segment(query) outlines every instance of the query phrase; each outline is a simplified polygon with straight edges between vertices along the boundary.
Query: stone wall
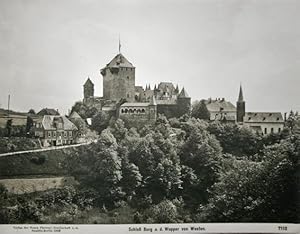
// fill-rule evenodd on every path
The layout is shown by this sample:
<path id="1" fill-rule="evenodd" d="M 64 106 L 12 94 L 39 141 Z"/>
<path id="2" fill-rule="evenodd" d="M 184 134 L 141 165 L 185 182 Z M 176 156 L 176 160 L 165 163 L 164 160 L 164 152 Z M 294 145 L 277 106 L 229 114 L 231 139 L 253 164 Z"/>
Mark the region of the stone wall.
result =
<path id="1" fill-rule="evenodd" d="M 177 104 L 158 104 L 157 106 L 157 110 L 158 114 L 162 114 L 166 116 L 167 118 L 178 117 L 176 118 L 180 117 L 185 114 L 189 114 L 191 109 L 190 100 L 189 98 L 189 100 L 185 100 L 180 102 L 180 100 L 177 100 Z"/>

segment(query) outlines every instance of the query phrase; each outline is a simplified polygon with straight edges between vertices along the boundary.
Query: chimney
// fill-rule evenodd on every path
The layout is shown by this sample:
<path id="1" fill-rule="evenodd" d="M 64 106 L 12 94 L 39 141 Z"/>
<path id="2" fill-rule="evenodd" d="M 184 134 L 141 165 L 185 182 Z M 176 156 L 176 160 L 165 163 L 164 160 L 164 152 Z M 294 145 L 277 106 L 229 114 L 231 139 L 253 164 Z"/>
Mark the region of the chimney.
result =
<path id="1" fill-rule="evenodd" d="M 285 112 L 284 115 L 284 120 L 286 123 L 287 117 L 287 112 Z"/>

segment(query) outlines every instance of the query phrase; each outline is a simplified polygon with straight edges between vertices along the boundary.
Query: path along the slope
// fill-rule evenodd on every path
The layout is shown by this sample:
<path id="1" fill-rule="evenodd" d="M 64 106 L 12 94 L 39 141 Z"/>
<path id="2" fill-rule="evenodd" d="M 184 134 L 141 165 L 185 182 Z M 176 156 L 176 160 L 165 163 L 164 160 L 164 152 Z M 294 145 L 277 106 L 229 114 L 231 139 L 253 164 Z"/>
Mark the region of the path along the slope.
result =
<path id="1" fill-rule="evenodd" d="M 41 152 L 45 151 L 58 150 L 67 148 L 78 147 L 84 145 L 88 145 L 97 141 L 91 141 L 87 142 L 78 144 L 68 145 L 58 146 L 50 147 L 39 149 L 32 150 L 20 151 L 4 153 L 0 154 L 0 157 L 10 156 L 15 155 L 29 153 Z"/>

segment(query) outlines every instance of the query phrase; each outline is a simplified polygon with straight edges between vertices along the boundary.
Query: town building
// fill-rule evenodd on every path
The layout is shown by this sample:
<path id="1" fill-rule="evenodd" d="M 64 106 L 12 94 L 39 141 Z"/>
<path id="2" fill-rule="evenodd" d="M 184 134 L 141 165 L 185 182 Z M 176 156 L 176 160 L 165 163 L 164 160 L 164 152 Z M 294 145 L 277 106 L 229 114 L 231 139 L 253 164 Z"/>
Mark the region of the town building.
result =
<path id="1" fill-rule="evenodd" d="M 281 113 L 279 112 L 246 112 L 246 104 L 244 100 L 242 88 L 242 86 L 240 86 L 239 97 L 238 95 L 237 106 L 237 122 L 245 126 L 250 128 L 256 132 L 260 134 L 267 135 L 265 134 L 277 133 L 281 132 L 284 126 L 284 120 Z"/>
<path id="2" fill-rule="evenodd" d="M 66 116 L 52 115 L 44 115 L 44 116 L 38 119 L 34 122 L 33 130 L 34 132 L 34 136 L 39 138 L 41 141 L 43 146 L 45 147 L 52 146 L 56 146 L 75 143 L 76 139 L 76 134 L 78 129 Z"/>
<path id="3" fill-rule="evenodd" d="M 244 99 L 242 87 L 241 85 L 239 91 L 238 99 L 235 106 L 230 102 L 225 100 L 225 98 L 218 98 L 214 100 L 210 98 L 204 101 L 208 110 L 210 114 L 210 121 L 220 121 L 230 123 L 236 123 L 241 126 L 245 126 L 260 134 L 266 135 L 272 133 L 277 133 L 282 131 L 285 122 L 280 112 L 246 112 L 246 103 Z"/>
<path id="4" fill-rule="evenodd" d="M 208 100 L 204 100 L 204 102 L 206 105 L 208 112 L 209 110 L 210 116 L 210 121 L 217 121 L 230 122 L 235 123 L 236 121 L 236 112 L 237 114 L 236 108 L 232 103 L 226 100 L 224 99 L 226 98 L 217 98 L 214 100 L 210 98 Z"/>

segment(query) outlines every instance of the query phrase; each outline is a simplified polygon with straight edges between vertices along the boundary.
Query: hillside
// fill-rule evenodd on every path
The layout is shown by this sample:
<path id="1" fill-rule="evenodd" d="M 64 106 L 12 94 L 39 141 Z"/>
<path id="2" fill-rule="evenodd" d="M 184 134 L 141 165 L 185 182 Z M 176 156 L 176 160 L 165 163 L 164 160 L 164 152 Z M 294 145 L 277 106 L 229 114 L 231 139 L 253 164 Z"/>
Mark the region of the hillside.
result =
<path id="1" fill-rule="evenodd" d="M 0 178 L 26 177 L 35 175 L 38 176 L 43 175 L 47 176 L 49 175 L 53 176 L 68 175 L 69 173 L 69 157 L 76 153 L 78 149 L 70 148 L 65 149 L 49 151 L 42 152 L 30 153 L 19 155 L 0 157 Z"/>
<path id="2" fill-rule="evenodd" d="M 15 110 L 10 110 L 9 113 L 13 115 L 18 115 L 27 116 L 28 114 L 29 113 L 14 111 Z M 8 110 L 6 109 L 0 108 L 0 116 L 7 116 L 8 112 Z"/>

